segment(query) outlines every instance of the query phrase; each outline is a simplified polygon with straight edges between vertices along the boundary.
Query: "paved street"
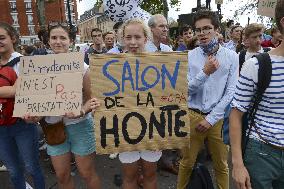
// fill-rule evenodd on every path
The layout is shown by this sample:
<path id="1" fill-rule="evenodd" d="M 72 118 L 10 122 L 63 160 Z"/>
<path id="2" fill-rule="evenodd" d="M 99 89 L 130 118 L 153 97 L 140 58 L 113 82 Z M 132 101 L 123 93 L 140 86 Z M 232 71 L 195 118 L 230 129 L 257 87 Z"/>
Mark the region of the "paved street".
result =
<path id="1" fill-rule="evenodd" d="M 109 159 L 108 156 L 102 155 L 98 155 L 95 160 L 98 172 L 98 173 L 102 181 L 102 188 L 105 189 L 119 189 L 120 187 L 115 186 L 114 181 L 115 174 L 116 175 L 120 175 L 121 173 L 121 165 L 118 159 L 112 160 Z M 157 174 L 159 175 L 158 180 L 159 184 L 159 188 L 168 189 L 173 189 L 175 188 L 176 176 L 172 174 L 162 171 Z M 51 168 L 50 161 L 46 162 L 42 160 L 41 163 L 45 173 L 46 183 L 47 189 L 57 189 L 55 174 L 51 173 Z M 0 172 L 0 181 L 1 185 L 0 188 L 3 189 L 12 189 L 7 172 Z M 76 189 L 84 189 L 86 188 L 82 182 L 79 176 L 75 166 L 72 166 L 74 171 L 73 171 L 72 175 L 74 175 L 76 185 Z"/>
<path id="2" fill-rule="evenodd" d="M 121 165 L 118 159 L 111 160 L 105 155 L 98 155 L 95 160 L 98 172 L 102 181 L 102 189 L 117 189 L 122 188 L 114 185 L 114 179 L 115 175 L 121 175 Z M 158 171 L 158 177 L 159 189 L 176 189 L 176 182 L 177 176 L 164 171 Z M 56 180 L 55 176 L 52 172 L 50 162 L 48 161 L 44 161 L 42 157 L 41 164 L 43 168 L 45 173 L 46 183 L 47 189 L 57 189 Z M 7 172 L 0 172 L 0 177 L 1 189 L 12 189 Z M 74 176 L 76 185 L 76 189 L 86 189 L 85 185 L 82 182 L 79 176 L 75 166 L 72 166 L 74 170 L 72 174 Z M 209 168 L 209 169 L 212 174 L 212 164 L 207 160 L 206 164 Z M 232 185 L 231 183 L 230 189 L 232 189 Z"/>

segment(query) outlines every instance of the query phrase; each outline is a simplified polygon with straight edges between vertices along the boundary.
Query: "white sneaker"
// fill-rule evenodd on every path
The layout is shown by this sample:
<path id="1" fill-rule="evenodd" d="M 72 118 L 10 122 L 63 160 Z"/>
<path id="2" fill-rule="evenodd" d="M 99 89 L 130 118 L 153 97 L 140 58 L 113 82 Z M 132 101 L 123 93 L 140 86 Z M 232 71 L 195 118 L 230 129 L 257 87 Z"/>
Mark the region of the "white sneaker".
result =
<path id="1" fill-rule="evenodd" d="M 33 189 L 27 181 L 26 183 L 26 189 Z"/>
<path id="2" fill-rule="evenodd" d="M 39 147 L 39 149 L 40 151 L 48 149 L 47 148 L 47 144 L 45 142 L 43 145 Z"/>
<path id="3" fill-rule="evenodd" d="M 7 169 L 3 164 L 0 168 L 0 171 L 7 171 Z"/>
<path id="4" fill-rule="evenodd" d="M 114 154 L 110 154 L 109 157 L 109 158 L 113 160 L 114 159 L 118 156 L 118 153 L 112 153 Z"/>

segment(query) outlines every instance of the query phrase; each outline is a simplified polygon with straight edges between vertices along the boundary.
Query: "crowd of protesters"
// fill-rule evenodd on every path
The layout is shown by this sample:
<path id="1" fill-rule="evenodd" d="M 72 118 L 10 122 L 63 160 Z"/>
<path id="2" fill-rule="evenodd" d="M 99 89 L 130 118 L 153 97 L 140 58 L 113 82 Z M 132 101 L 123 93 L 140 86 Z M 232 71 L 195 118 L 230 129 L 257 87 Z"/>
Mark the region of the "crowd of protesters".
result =
<path id="1" fill-rule="evenodd" d="M 168 34 L 168 24 L 166 18 L 161 14 L 153 15 L 146 24 L 138 19 L 131 19 L 123 23 L 117 23 L 112 30 L 104 33 L 97 27 L 91 30 L 92 44 L 84 49 L 79 47 L 69 50 L 75 40 L 67 24 L 54 22 L 50 23 L 46 32 L 40 31 L 39 36 L 40 41 L 30 46 L 19 45 L 18 35 L 16 31 L 11 25 L 0 22 L 0 61 L 1 69 L 13 63 L 14 76 L 15 80 L 12 85 L 0 85 L 1 114 L 0 119 L 0 160 L 3 164 L 0 170 L 7 170 L 10 175 L 11 181 L 16 189 L 25 189 L 26 185 L 24 173 L 26 172 L 32 176 L 33 186 L 37 189 L 45 188 L 44 176 L 39 163 L 39 146 L 38 123 L 54 124 L 60 122 L 64 123 L 67 136 L 65 143 L 57 145 L 47 145 L 47 152 L 50 157 L 60 188 L 72 189 L 76 187 L 70 174 L 72 157 L 74 157 L 78 170 L 88 188 L 97 189 L 101 188 L 101 178 L 98 177 L 93 159 L 95 158 L 95 141 L 92 114 L 101 103 L 91 94 L 91 83 L 89 66 L 91 54 L 120 53 L 127 53 L 183 51 L 188 53 L 188 113 L 190 120 L 190 146 L 180 150 L 146 151 L 125 152 L 109 155 L 112 159 L 118 157 L 122 164 L 123 180 L 122 189 L 137 189 L 141 186 L 145 189 L 156 189 L 158 184 L 156 172 L 159 160 L 164 168 L 178 175 L 177 184 L 177 189 L 187 189 L 198 155 L 205 144 L 212 161 L 215 175 L 217 188 L 222 189 L 229 189 L 229 173 L 228 158 L 231 150 L 232 164 L 232 176 L 238 189 L 284 189 L 284 173 L 283 169 L 284 161 L 284 65 L 284 0 L 278 0 L 275 10 L 275 26 L 268 30 L 260 23 L 252 23 L 244 27 L 229 21 L 226 29 L 221 29 L 219 19 L 214 12 L 206 10 L 198 11 L 191 26 L 186 25 L 181 28 L 179 34 L 174 40 L 170 40 Z M 14 99 L 16 78 L 19 73 L 19 57 L 26 56 L 67 53 L 71 51 L 77 51 L 85 54 L 82 96 L 83 102 L 80 115 L 76 115 L 72 112 L 66 112 L 65 116 L 47 117 L 32 117 L 28 115 L 7 121 L 2 115 L 2 105 L 9 99 Z M 254 124 L 249 134 L 249 138 L 245 153 L 242 153 L 242 131 L 242 116 L 251 110 L 251 105 L 256 97 L 259 78 L 259 66 L 262 62 L 253 56 L 269 52 L 272 70 L 271 80 L 260 101 L 254 119 Z M 225 113 L 230 114 L 230 146 L 224 143 L 223 137 L 223 121 Z M 230 106 L 229 112 L 224 111 Z M 22 163 L 25 165 L 23 170 Z"/>

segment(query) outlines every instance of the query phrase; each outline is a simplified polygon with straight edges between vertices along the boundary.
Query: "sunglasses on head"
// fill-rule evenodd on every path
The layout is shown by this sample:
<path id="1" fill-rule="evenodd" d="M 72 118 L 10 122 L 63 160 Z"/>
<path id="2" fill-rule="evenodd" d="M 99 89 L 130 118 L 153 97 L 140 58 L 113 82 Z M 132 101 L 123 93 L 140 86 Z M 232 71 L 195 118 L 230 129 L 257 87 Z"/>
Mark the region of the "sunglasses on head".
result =
<path id="1" fill-rule="evenodd" d="M 48 27 L 49 29 L 55 27 L 59 26 L 69 28 L 69 24 L 66 22 L 50 22 L 48 25 Z"/>

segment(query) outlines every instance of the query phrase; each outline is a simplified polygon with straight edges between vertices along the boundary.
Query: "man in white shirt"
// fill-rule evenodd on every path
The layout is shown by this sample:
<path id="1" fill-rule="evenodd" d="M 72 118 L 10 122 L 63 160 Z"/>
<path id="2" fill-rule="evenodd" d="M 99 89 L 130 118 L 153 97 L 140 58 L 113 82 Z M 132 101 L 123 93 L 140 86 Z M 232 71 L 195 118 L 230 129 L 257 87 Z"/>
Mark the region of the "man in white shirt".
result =
<path id="1" fill-rule="evenodd" d="M 218 18 L 214 12 L 208 11 L 200 11 L 196 13 L 194 21 L 195 32 L 200 46 L 188 52 L 188 65 L 189 65 L 187 78 L 188 80 L 188 113 L 190 120 L 190 146 L 183 148 L 183 156 L 179 166 L 177 189 L 186 189 L 198 154 L 206 139 L 208 142 L 208 147 L 213 163 L 216 179 L 218 189 L 229 189 L 229 170 L 227 162 L 229 148 L 223 142 L 221 133 L 225 109 L 232 99 L 235 90 L 235 86 L 238 78 L 238 55 L 233 51 L 225 48 L 220 45 L 217 38 L 217 30 L 220 25 Z"/>
<path id="2" fill-rule="evenodd" d="M 153 38 L 151 41 L 149 40 L 146 45 L 146 50 L 147 52 L 166 51 L 164 52 L 172 51 L 172 50 L 169 46 L 162 43 L 162 42 L 167 40 L 168 34 L 168 23 L 166 19 L 163 15 L 160 14 L 156 14 L 151 17 L 148 22 L 148 26 L 150 27 L 153 37 Z"/>

